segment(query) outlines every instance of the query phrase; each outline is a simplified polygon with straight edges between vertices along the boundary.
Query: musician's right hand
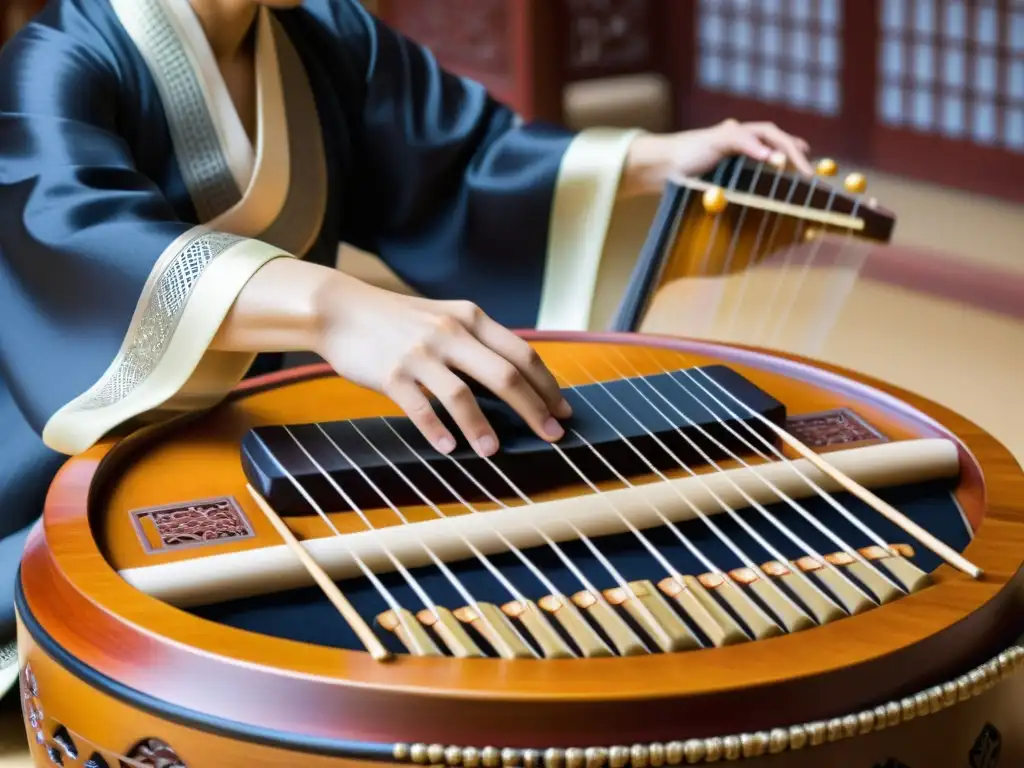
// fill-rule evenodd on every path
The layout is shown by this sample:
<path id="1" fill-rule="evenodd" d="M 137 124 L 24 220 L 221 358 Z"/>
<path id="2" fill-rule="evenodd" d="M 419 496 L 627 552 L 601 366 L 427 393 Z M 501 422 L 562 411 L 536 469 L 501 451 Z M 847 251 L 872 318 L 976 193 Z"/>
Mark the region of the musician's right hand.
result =
<path id="1" fill-rule="evenodd" d="M 490 456 L 498 449 L 498 438 L 466 382 L 456 372 L 476 380 L 510 405 L 543 440 L 556 441 L 565 434 L 556 418 L 566 418 L 572 413 L 554 377 L 532 347 L 470 302 L 430 300 L 398 294 L 371 285 L 337 272 L 316 300 L 320 322 L 317 351 L 340 375 L 353 382 L 385 394 L 400 406 L 434 447 L 443 454 L 455 449 L 455 440 L 436 413 L 426 393 L 434 394 L 480 456 Z"/>

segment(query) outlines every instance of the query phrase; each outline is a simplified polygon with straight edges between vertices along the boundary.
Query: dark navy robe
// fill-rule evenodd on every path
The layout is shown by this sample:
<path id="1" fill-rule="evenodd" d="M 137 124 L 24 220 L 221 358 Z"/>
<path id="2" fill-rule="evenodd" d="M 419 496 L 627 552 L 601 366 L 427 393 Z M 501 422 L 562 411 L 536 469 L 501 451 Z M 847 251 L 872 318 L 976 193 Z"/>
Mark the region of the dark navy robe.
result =
<path id="1" fill-rule="evenodd" d="M 281 361 L 207 349 L 244 282 L 273 258 L 297 257 L 332 266 L 343 241 L 380 256 L 407 284 L 428 297 L 470 299 L 507 327 L 586 328 L 603 245 L 632 131 L 576 132 L 524 123 L 478 84 L 444 71 L 427 51 L 383 25 L 353 0 L 309 0 L 294 11 L 261 10 L 255 31 L 259 110 L 255 147 L 243 129 L 188 0 L 55 0 L 0 53 L 0 432 L 0 647 L 14 633 L 10 596 L 23 534 L 40 513 L 47 487 L 62 462 L 117 428 L 213 405 L 248 373 L 273 369 Z"/>

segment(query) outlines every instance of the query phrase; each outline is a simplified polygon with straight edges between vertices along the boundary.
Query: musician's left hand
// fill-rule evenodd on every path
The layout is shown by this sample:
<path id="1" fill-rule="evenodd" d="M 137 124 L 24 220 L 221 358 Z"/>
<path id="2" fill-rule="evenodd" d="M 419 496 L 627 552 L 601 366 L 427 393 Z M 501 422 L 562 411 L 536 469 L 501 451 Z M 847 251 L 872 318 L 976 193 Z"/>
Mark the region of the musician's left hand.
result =
<path id="1" fill-rule="evenodd" d="M 769 122 L 755 122 L 741 123 L 734 120 L 727 120 L 710 127 L 669 134 L 647 134 L 639 136 L 633 143 L 628 156 L 621 186 L 623 195 L 659 193 L 669 177 L 676 176 L 699 176 L 714 168 L 721 160 L 734 155 L 745 155 L 759 161 L 767 162 L 775 152 L 786 159 L 786 164 L 804 175 L 811 176 L 814 172 L 807 156 L 809 145 L 804 139 L 791 135 Z"/>

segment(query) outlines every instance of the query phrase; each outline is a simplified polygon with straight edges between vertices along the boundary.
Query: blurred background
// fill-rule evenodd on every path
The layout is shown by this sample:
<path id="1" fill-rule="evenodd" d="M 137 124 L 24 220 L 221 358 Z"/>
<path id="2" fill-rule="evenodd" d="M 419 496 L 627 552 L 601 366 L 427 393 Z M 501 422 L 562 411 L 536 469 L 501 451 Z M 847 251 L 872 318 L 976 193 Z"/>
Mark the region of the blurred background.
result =
<path id="1" fill-rule="evenodd" d="M 776 278 L 742 280 L 743 305 L 757 308 L 759 295 L 771 294 L 774 308 L 734 312 L 726 329 L 679 310 L 728 291 L 727 280 L 682 280 L 661 289 L 641 330 L 762 344 L 848 366 L 920 392 L 972 417 L 1024 454 L 1024 409 L 1009 407 L 1024 370 L 1024 47 L 1024 0 L 364 0 L 365 5 L 388 23 L 431 48 L 446 67 L 480 81 L 527 118 L 566 123 L 577 128 L 598 125 L 637 126 L 660 132 L 699 127 L 727 118 L 770 120 L 810 140 L 815 156 L 839 160 L 840 177 L 853 170 L 866 174 L 869 194 L 898 217 L 892 244 L 874 254 L 887 278 L 864 268 L 864 254 L 832 282 L 800 279 L 799 288 L 780 294 Z M 605 257 L 614 271 L 595 326 L 602 327 L 621 295 L 632 262 L 649 229 L 657 200 L 631 201 L 608 238 L 621 257 Z M 409 290 L 372 256 L 341 248 L 340 268 L 397 290 Z M 0 0 L 0 38 L 10 35 L 45 3 L 41 0 Z M 765 337 L 763 311 L 778 315 L 785 306 L 786 326 Z"/>

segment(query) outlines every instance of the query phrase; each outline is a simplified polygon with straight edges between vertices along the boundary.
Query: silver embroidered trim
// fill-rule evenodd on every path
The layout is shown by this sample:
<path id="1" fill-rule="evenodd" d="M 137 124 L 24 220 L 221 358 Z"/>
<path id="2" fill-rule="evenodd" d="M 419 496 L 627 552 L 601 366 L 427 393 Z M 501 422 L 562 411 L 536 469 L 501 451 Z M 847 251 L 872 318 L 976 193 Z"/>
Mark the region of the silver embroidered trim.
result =
<path id="1" fill-rule="evenodd" d="M 241 194 L 218 140 L 213 120 L 209 113 L 203 92 L 187 54 L 159 0 L 131 0 L 141 6 L 135 13 L 140 21 L 138 45 L 145 50 L 153 62 L 152 76 L 163 86 L 164 110 L 181 165 L 181 172 L 187 185 L 200 221 L 210 221 L 240 201 Z"/>
<path id="2" fill-rule="evenodd" d="M 122 400 L 143 382 L 153 371 L 164 355 L 166 348 L 176 329 L 195 285 L 209 264 L 218 256 L 232 246 L 246 238 L 218 232 L 203 232 L 190 239 L 172 259 L 159 278 L 133 331 L 129 330 L 129 345 L 122 353 L 114 370 L 97 390 L 88 394 L 76 407 L 81 410 L 92 410 L 106 407 Z"/>
<path id="3" fill-rule="evenodd" d="M 0 645 L 0 670 L 3 670 L 18 663 L 17 648 L 16 641 L 13 640 L 6 645 Z"/>

